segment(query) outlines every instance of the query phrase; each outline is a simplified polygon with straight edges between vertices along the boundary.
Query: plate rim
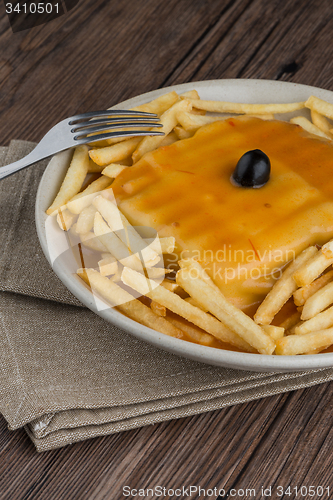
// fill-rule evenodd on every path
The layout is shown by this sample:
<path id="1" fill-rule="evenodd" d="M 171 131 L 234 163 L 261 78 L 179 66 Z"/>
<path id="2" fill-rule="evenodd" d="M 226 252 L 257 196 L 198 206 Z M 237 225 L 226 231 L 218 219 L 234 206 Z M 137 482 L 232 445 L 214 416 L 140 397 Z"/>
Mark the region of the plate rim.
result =
<path id="1" fill-rule="evenodd" d="M 333 353 L 328 353 L 317 355 L 282 356 L 244 353 L 219 349 L 188 342 L 165 335 L 138 323 L 112 308 L 102 311 L 97 310 L 91 293 L 80 283 L 69 274 L 64 273 L 58 262 L 52 267 L 46 239 L 45 224 L 47 217 L 44 210 L 45 204 L 45 186 L 51 171 L 58 168 L 59 164 L 64 166 L 64 158 L 68 158 L 68 150 L 55 156 L 49 162 L 40 181 L 36 196 L 35 211 L 35 219 L 38 238 L 44 254 L 53 270 L 66 287 L 88 308 L 110 323 L 124 330 L 139 339 L 166 351 L 207 364 L 221 367 L 260 372 L 291 372 L 323 369 L 333 367 Z M 275 87 L 304 91 L 304 94 L 310 92 L 333 103 L 333 92 L 315 87 L 302 84 L 260 79 L 222 79 L 220 80 L 206 80 L 179 84 L 154 90 L 128 99 L 112 107 L 112 109 L 120 109 L 124 107 L 133 107 L 173 90 L 178 91 L 186 91 L 194 88 L 198 90 L 209 87 L 226 87 L 230 86 L 243 88 L 267 85 Z M 277 102 L 274 98 L 270 101 Z"/>

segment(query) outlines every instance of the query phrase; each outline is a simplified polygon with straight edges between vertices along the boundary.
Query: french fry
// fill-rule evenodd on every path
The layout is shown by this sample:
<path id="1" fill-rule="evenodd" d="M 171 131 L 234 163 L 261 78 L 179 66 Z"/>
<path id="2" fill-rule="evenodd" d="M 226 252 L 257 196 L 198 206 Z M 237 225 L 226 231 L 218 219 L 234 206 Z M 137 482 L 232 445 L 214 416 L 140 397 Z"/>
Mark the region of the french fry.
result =
<path id="1" fill-rule="evenodd" d="M 78 234 L 86 233 L 92 230 L 94 223 L 94 218 L 96 213 L 96 209 L 94 206 L 90 205 L 82 210 L 82 211 L 79 215 L 76 225 L 76 230 Z"/>
<path id="2" fill-rule="evenodd" d="M 172 131 L 167 135 L 163 137 L 163 139 L 160 144 L 159 147 L 165 147 L 170 145 L 178 141 L 178 138 L 174 131 Z"/>
<path id="3" fill-rule="evenodd" d="M 74 223 L 76 219 L 76 215 L 72 214 L 72 213 L 65 209 L 59 208 L 57 216 L 57 222 L 60 228 L 65 231 L 68 231 Z"/>
<path id="4" fill-rule="evenodd" d="M 278 326 L 270 325 L 263 325 L 262 327 L 265 332 L 266 333 L 275 341 L 278 339 L 283 337 L 285 332 L 284 328 Z"/>
<path id="5" fill-rule="evenodd" d="M 75 196 L 77 196 L 84 192 L 92 183 L 101 178 L 101 173 L 95 172 L 96 173 L 92 173 L 88 174 L 82 186 L 80 192 Z"/>
<path id="6" fill-rule="evenodd" d="M 240 310 L 227 301 L 221 293 L 219 294 L 202 280 L 196 280 L 191 277 L 189 270 L 185 269 L 181 269 L 177 274 L 177 281 L 188 293 L 205 307 L 225 325 L 255 349 L 264 354 L 272 354 L 275 348 L 275 344 L 269 336 L 251 318 L 247 316 Z"/>
<path id="7" fill-rule="evenodd" d="M 150 306 L 154 313 L 158 315 L 159 316 L 165 317 L 166 315 L 166 310 L 165 306 L 163 306 L 158 303 L 152 300 Z"/>
<path id="8" fill-rule="evenodd" d="M 324 286 L 333 280 L 333 271 L 329 271 L 318 278 L 308 285 L 298 289 L 293 295 L 295 306 L 303 306 L 307 299 Z"/>
<path id="9" fill-rule="evenodd" d="M 109 276 L 114 275 L 117 273 L 118 269 L 118 264 L 116 259 L 110 254 L 109 256 L 104 258 L 98 262 L 99 269 L 102 276 Z"/>
<path id="10" fill-rule="evenodd" d="M 303 287 L 310 284 L 330 266 L 333 262 L 333 240 L 325 244 L 317 254 L 315 255 L 295 272 L 293 277 L 299 287 Z"/>
<path id="11" fill-rule="evenodd" d="M 295 335 L 301 335 L 312 332 L 329 328 L 333 326 L 333 306 L 320 313 L 308 320 L 303 322 L 295 328 Z"/>
<path id="12" fill-rule="evenodd" d="M 103 251 L 109 251 L 121 264 L 126 265 L 140 271 L 142 270 L 142 265 L 139 259 L 136 254 L 131 254 L 128 248 L 118 237 L 110 228 L 103 219 L 99 212 L 96 212 L 94 222 L 94 233 L 98 238 L 103 245 L 106 250 Z"/>
<path id="13" fill-rule="evenodd" d="M 142 139 L 139 137 L 134 137 L 125 141 L 114 144 L 107 147 L 93 149 L 89 151 L 90 158 L 97 164 L 101 166 L 106 166 L 112 163 L 116 163 L 129 157 L 138 146 Z"/>
<path id="14" fill-rule="evenodd" d="M 159 267 L 153 267 L 151 268 L 146 268 L 142 274 L 146 275 L 150 279 L 159 279 L 164 278 L 169 272 L 170 274 L 170 270 Z M 122 268 L 121 270 L 119 266 L 118 268 L 119 274 L 119 280 L 117 281 L 120 281 L 121 274 Z"/>
<path id="15" fill-rule="evenodd" d="M 91 288 L 93 292 L 98 294 L 107 300 L 107 302 L 116 306 L 121 311 L 131 318 L 142 324 L 167 335 L 179 338 L 184 338 L 183 332 L 170 323 L 165 319 L 156 315 L 151 309 L 136 299 L 126 291 L 107 278 L 102 276 L 96 271 L 92 269 L 79 269 L 77 273 Z"/>
<path id="16" fill-rule="evenodd" d="M 130 167 L 128 167 L 120 164 L 112 163 L 104 168 L 102 172 L 102 174 L 106 176 L 114 179 L 115 178 L 124 170 Z"/>
<path id="17" fill-rule="evenodd" d="M 255 322 L 259 324 L 270 324 L 277 313 L 297 289 L 296 283 L 293 277 L 294 273 L 305 263 L 311 258 L 318 253 L 317 247 L 313 246 L 306 249 L 292 262 L 288 266 L 284 271 L 281 277 L 277 280 L 272 288 L 258 308 L 254 316 Z"/>
<path id="18" fill-rule="evenodd" d="M 168 309 L 186 319 L 191 323 L 193 323 L 214 336 L 218 339 L 250 352 L 254 352 L 247 343 L 237 335 L 232 332 L 216 319 L 180 298 L 179 296 L 169 291 L 165 287 L 156 286 L 156 283 L 146 279 L 143 275 L 137 273 L 131 269 L 125 267 L 122 274 L 122 279 L 123 283 L 144 295 L 164 306 Z"/>
<path id="19" fill-rule="evenodd" d="M 314 349 L 303 354 L 306 355 L 317 354 L 319 353 L 326 348 L 325 345 L 324 347 L 316 349 Z"/>
<path id="20" fill-rule="evenodd" d="M 100 192 L 108 188 L 112 184 L 112 180 L 108 177 L 102 176 L 90 184 L 88 186 L 85 190 L 75 196 L 67 203 L 67 207 L 71 212 L 75 214 L 79 214 L 83 209 L 90 205 L 95 196 Z"/>
<path id="21" fill-rule="evenodd" d="M 162 267 L 151 267 L 145 269 L 145 273 L 149 279 L 156 279 L 163 278 L 168 274 L 171 272 L 171 271 Z"/>
<path id="22" fill-rule="evenodd" d="M 329 259 L 333 258 L 333 239 L 322 246 L 321 250 L 323 254 L 328 259 Z"/>
<path id="23" fill-rule="evenodd" d="M 168 321 L 181 330 L 186 332 L 186 333 L 190 339 L 199 344 L 208 346 L 212 346 L 216 340 L 214 336 L 207 333 L 203 331 L 194 325 L 188 323 L 176 318 L 172 317 L 168 317 Z"/>
<path id="24" fill-rule="evenodd" d="M 96 148 L 106 147 L 109 145 L 107 141 L 108 140 L 101 140 L 99 141 L 93 141 L 89 143 L 88 144 L 89 147 L 98 147 Z M 90 134 L 89 133 L 88 137 L 90 136 L 93 140 L 93 136 L 99 134 L 97 131 L 96 133 Z M 106 133 L 109 131 L 105 131 L 102 133 Z M 97 169 L 96 171 L 98 171 Z"/>
<path id="25" fill-rule="evenodd" d="M 331 104 L 319 98 L 314 96 L 310 96 L 305 103 L 305 107 L 310 108 L 308 109 L 314 110 L 318 113 L 327 117 L 331 119 L 333 119 L 333 104 Z"/>
<path id="26" fill-rule="evenodd" d="M 187 91 L 179 95 L 180 99 L 200 99 L 199 95 L 197 91 L 193 89 L 194 90 Z"/>
<path id="27" fill-rule="evenodd" d="M 192 278 L 199 279 L 203 281 L 212 288 L 218 293 L 221 293 L 217 286 L 202 267 L 196 259 L 192 258 L 181 259 L 178 263 L 181 269 L 190 269 L 192 276 Z"/>
<path id="28" fill-rule="evenodd" d="M 68 170 L 56 198 L 46 212 L 49 215 L 55 215 L 60 207 L 64 206 L 72 198 L 79 192 L 87 174 L 89 167 L 88 145 L 77 146 L 74 152 L 74 154 Z"/>
<path id="29" fill-rule="evenodd" d="M 174 104 L 178 101 L 180 97 L 178 95 L 175 91 L 172 91 L 159 97 L 154 100 L 142 105 L 132 108 L 132 110 L 137 111 L 142 111 L 147 112 L 154 113 L 160 116 L 161 115 Z M 125 136 L 120 138 L 115 138 L 107 139 L 108 144 L 110 145 L 128 140 Z"/>
<path id="30" fill-rule="evenodd" d="M 105 145 L 108 146 L 116 144 L 127 141 L 129 141 L 132 137 L 121 136 L 119 137 L 115 137 L 107 139 L 104 141 L 108 144 Z M 96 142 L 90 145 L 95 145 L 93 146 L 99 148 L 101 147 L 98 142 Z M 127 131 L 133 130 L 133 128 L 129 129 L 130 128 L 125 128 L 122 130 Z M 103 147 L 105 147 L 104 145 Z"/>
<path id="31" fill-rule="evenodd" d="M 312 123 L 325 133 L 329 135 L 330 133 L 331 125 L 327 119 L 324 116 L 313 109 L 311 111 L 311 115 Z"/>
<path id="32" fill-rule="evenodd" d="M 176 278 L 177 283 L 192 297 L 206 308 L 223 323 L 245 340 L 248 344 L 252 345 L 255 349 L 264 354 L 272 354 L 275 346 L 271 339 L 265 333 L 253 320 L 242 311 L 228 301 L 219 289 L 205 271 L 195 259 L 184 259 L 178 262 L 181 268 L 178 272 Z"/>
<path id="33" fill-rule="evenodd" d="M 174 131 L 177 136 L 179 140 L 187 139 L 193 136 L 193 132 L 187 131 L 182 128 L 184 127 L 179 126 L 175 126 L 174 129 Z"/>
<path id="34" fill-rule="evenodd" d="M 217 293 L 221 293 L 220 290 L 200 264 L 196 259 L 192 258 L 185 258 L 178 261 L 178 264 L 181 269 L 189 269 L 193 278 L 203 280 L 206 284 L 214 289 Z M 201 307 L 206 308 L 201 302 Z"/>
<path id="35" fill-rule="evenodd" d="M 299 110 L 304 108 L 305 104 L 304 102 L 273 104 L 248 104 L 216 101 L 204 100 L 190 99 L 193 107 L 199 109 L 211 112 L 227 113 L 246 114 L 254 115 L 284 113 Z"/>
<path id="36" fill-rule="evenodd" d="M 306 320 L 312 318 L 325 309 L 333 303 L 333 283 L 329 283 L 319 290 L 314 294 L 305 302 L 302 312 L 301 319 Z"/>
<path id="37" fill-rule="evenodd" d="M 85 246 L 93 250 L 100 252 L 105 252 L 108 250 L 107 249 L 96 235 L 92 232 L 87 232 L 89 233 L 84 233 L 79 235 L 82 243 Z"/>
<path id="38" fill-rule="evenodd" d="M 208 312 L 208 309 L 200 304 L 192 297 L 188 297 L 184 299 L 187 302 L 193 305 L 194 306 L 199 308 L 205 312 Z"/>
<path id="39" fill-rule="evenodd" d="M 156 252 L 157 253 L 162 252 L 162 254 L 170 253 L 174 253 L 173 252 L 175 248 L 175 238 L 171 236 L 172 237 L 145 238 L 144 240 L 146 244 L 150 246 L 150 248 Z"/>
<path id="40" fill-rule="evenodd" d="M 197 91 L 195 90 L 191 90 L 180 94 L 180 99 L 200 99 L 200 97 Z M 206 111 L 197 109 L 192 109 L 192 113 L 198 115 L 205 115 L 206 113 Z"/>
<path id="41" fill-rule="evenodd" d="M 164 94 L 153 100 L 147 103 L 131 108 L 132 110 L 145 112 L 154 113 L 158 115 L 162 115 L 164 113 L 180 99 L 179 95 L 174 91 Z"/>
<path id="42" fill-rule="evenodd" d="M 328 329 L 322 330 L 302 335 L 290 335 L 277 340 L 276 345 L 275 353 L 278 355 L 290 355 L 305 354 L 311 351 L 319 349 L 325 348 L 333 344 L 333 327 Z"/>
<path id="43" fill-rule="evenodd" d="M 195 115 L 199 115 L 204 116 L 206 115 L 206 111 L 205 110 L 201 110 L 194 108 L 192 108 L 191 113 Z"/>
<path id="44" fill-rule="evenodd" d="M 131 225 L 115 204 L 102 196 L 99 196 L 94 199 L 93 204 L 95 207 L 101 214 L 107 222 L 110 228 L 113 232 L 117 231 L 117 236 L 128 248 L 132 254 L 140 252 L 143 258 L 146 267 L 151 267 L 157 264 L 160 260 L 160 258 L 155 251 L 146 245 L 144 241 Z"/>
<path id="45" fill-rule="evenodd" d="M 191 112 L 182 111 L 177 114 L 177 118 L 180 124 L 185 131 L 195 131 L 199 128 L 206 125 L 214 122 L 223 120 L 230 117 L 230 115 L 226 116 L 219 117 L 213 116 L 206 116 L 196 115 Z"/>
<path id="46" fill-rule="evenodd" d="M 105 252 L 101 254 L 102 259 L 106 259 L 110 257 L 111 257 L 115 258 L 108 252 Z"/>
<path id="47" fill-rule="evenodd" d="M 178 112 L 183 111 L 189 111 L 191 108 L 191 104 L 189 100 L 185 99 L 177 102 L 170 108 L 161 115 L 160 122 L 163 126 L 161 128 L 155 129 L 167 135 L 174 129 L 178 122 L 177 117 Z M 135 163 L 146 153 L 151 151 L 159 146 L 163 139 L 163 136 L 146 136 L 140 143 L 139 145 L 132 155 L 133 163 Z"/>
<path id="48" fill-rule="evenodd" d="M 291 124 L 292 123 L 300 126 L 305 130 L 311 134 L 315 135 L 331 140 L 332 138 L 331 136 L 324 132 L 318 127 L 312 123 L 306 118 L 302 116 L 297 116 L 299 117 L 294 117 L 290 119 Z"/>
<path id="49" fill-rule="evenodd" d="M 268 114 L 254 114 L 246 115 L 249 117 L 260 118 L 262 120 L 274 120 L 275 118 L 274 114 L 270 113 L 266 113 Z"/>
<path id="50" fill-rule="evenodd" d="M 171 280 L 165 279 L 160 283 L 160 286 L 162 286 L 168 290 L 174 293 L 179 294 L 182 290 L 180 286 L 174 282 L 169 281 Z"/>
<path id="51" fill-rule="evenodd" d="M 242 311 L 232 304 L 228 302 L 221 292 L 216 288 L 211 286 L 200 278 L 191 276 L 191 267 L 185 267 L 179 270 L 176 277 L 177 283 L 192 297 L 205 307 L 225 325 L 254 348 L 263 354 L 272 354 L 275 348 L 275 344 L 269 336 L 248 316 Z"/>

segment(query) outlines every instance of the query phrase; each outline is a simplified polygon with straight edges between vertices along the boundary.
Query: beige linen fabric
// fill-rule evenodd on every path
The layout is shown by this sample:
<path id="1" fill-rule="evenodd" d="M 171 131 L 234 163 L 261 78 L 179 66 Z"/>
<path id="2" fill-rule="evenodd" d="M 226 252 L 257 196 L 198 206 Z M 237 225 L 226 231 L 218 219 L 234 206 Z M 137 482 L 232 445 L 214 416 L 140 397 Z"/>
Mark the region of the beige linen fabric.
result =
<path id="1" fill-rule="evenodd" d="M 200 413 L 328 381 L 333 379 L 333 369 L 287 374 L 254 373 L 213 367 L 173 355 L 146 344 L 106 322 L 84 307 L 64 286 L 55 275 L 44 257 L 37 238 L 34 221 L 34 205 L 37 187 L 47 162 L 43 161 L 0 182 L 0 242 L 0 410 L 12 430 L 24 426 L 39 452 L 85 439 Z M 0 148 L 0 164 L 9 163 L 27 154 L 34 144 L 14 140 L 8 148 Z"/>

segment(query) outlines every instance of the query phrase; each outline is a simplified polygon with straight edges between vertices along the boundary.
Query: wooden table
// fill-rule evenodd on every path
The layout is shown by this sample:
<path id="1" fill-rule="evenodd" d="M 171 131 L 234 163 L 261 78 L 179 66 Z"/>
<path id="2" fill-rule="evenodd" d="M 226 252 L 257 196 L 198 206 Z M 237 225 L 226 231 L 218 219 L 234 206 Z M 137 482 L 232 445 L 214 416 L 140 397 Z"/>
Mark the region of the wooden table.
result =
<path id="1" fill-rule="evenodd" d="M 103 108 L 130 97 L 156 88 L 189 81 L 225 78 L 260 78 L 298 82 L 333 90 L 332 63 L 333 6 L 331 0 L 159 0 L 117 0 L 81 0 L 74 10 L 49 24 L 15 34 L 11 32 L 2 1 L 0 5 L 0 118 L 1 145 L 7 145 L 12 138 L 37 141 L 47 129 L 61 119 L 81 111 Z M 248 489 L 255 488 L 257 498 L 262 498 L 261 486 L 273 488 L 271 498 L 320 498 L 295 492 L 279 495 L 279 487 L 321 486 L 326 489 L 322 498 L 328 498 L 326 488 L 330 486 L 333 495 L 331 465 L 333 383 L 318 386 L 212 412 L 88 441 L 38 455 L 24 431 L 8 432 L 4 419 L 0 420 L 0 499 L 31 499 L 124 499 L 122 487 L 151 488 L 157 485 L 172 488 L 195 485 L 205 489 L 241 489 L 234 498 L 255 498 Z"/>

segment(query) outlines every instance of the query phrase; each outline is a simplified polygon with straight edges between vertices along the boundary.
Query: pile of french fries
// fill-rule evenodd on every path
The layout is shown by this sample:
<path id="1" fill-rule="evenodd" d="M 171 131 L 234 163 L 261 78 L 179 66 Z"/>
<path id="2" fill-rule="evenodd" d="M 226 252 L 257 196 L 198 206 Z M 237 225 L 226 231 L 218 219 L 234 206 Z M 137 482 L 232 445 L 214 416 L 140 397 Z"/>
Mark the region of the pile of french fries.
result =
<path id="1" fill-rule="evenodd" d="M 326 243 L 320 250 L 314 246 L 303 251 L 285 270 L 259 307 L 253 319 L 228 301 L 197 260 L 189 258 L 178 261 L 179 269 L 174 280 L 168 279 L 169 270 L 164 268 L 163 255 L 174 252 L 175 241 L 173 237 L 148 239 L 139 234 L 117 207 L 112 190 L 112 181 L 125 169 L 131 168 L 146 153 L 192 136 L 202 126 L 237 115 L 255 116 L 271 121 L 275 114 L 294 112 L 307 107 L 311 113 L 311 121 L 302 116 L 292 118 L 290 122 L 299 125 L 310 133 L 333 141 L 333 105 L 313 96 L 305 102 L 278 104 L 248 104 L 201 100 L 197 92 L 193 90 L 180 95 L 173 91 L 132 109 L 155 113 L 159 116 L 164 136 L 153 136 L 111 139 L 77 147 L 62 185 L 46 214 L 56 217 L 60 228 L 79 241 L 79 245 L 98 254 L 98 266 L 91 268 L 87 267 L 81 250 L 81 267 L 76 273 L 96 295 L 131 318 L 161 333 L 207 346 L 216 346 L 216 339 L 236 350 L 253 353 L 287 355 L 318 353 L 333 344 L 333 270 L 329 269 L 333 262 L 333 241 Z M 298 310 L 278 326 L 272 324 L 276 315 L 292 297 Z"/>
<path id="2" fill-rule="evenodd" d="M 304 250 L 287 268 L 260 305 L 254 317 L 257 323 L 263 325 L 270 325 L 275 316 L 287 301 L 292 297 L 298 311 L 281 324 L 281 334 L 276 340 L 276 346 L 275 353 L 287 355 L 298 354 L 315 354 L 325 349 L 333 344 L 333 271 L 328 269 L 333 265 L 333 240 L 327 243 L 319 250 L 315 245 Z"/>

